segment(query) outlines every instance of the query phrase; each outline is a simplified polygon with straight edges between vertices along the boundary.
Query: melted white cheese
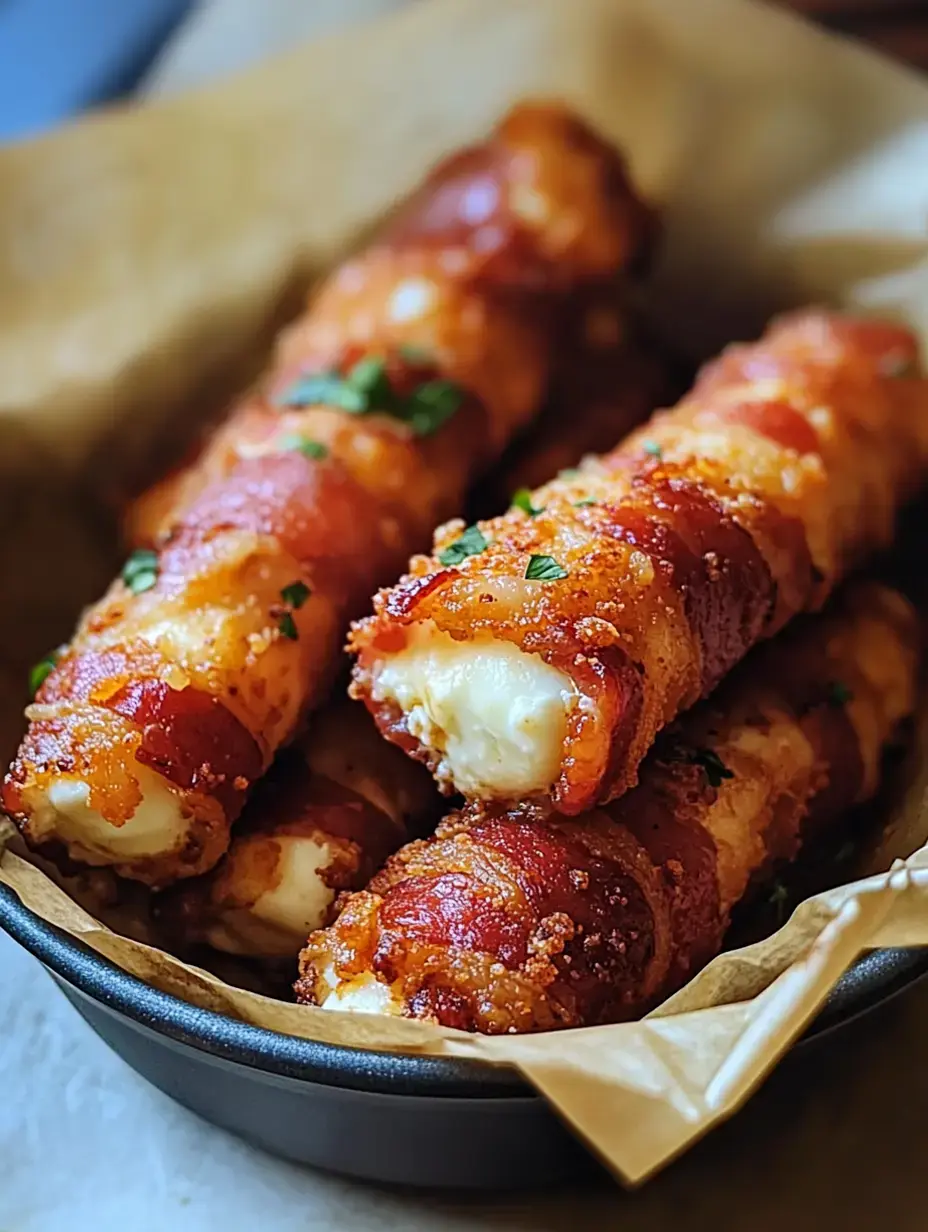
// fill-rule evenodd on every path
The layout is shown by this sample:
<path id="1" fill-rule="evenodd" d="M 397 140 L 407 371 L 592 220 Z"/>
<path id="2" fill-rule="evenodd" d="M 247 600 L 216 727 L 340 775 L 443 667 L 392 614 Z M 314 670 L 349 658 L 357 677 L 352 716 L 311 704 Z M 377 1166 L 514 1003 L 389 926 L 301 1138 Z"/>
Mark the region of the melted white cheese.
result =
<path id="1" fill-rule="evenodd" d="M 135 771 L 143 797 L 131 818 L 122 825 L 114 825 L 89 805 L 90 788 L 88 783 L 63 775 L 50 784 L 44 800 L 38 803 L 33 812 L 31 828 L 37 838 L 56 837 L 66 844 L 72 856 L 90 863 L 115 863 L 168 854 L 179 849 L 185 841 L 192 819 L 184 814 L 181 801 L 161 776 L 140 764 Z"/>
<path id="2" fill-rule="evenodd" d="M 280 850 L 276 873 L 278 882 L 256 900 L 251 911 L 258 919 L 287 931 L 298 937 L 300 947 L 310 932 L 322 926 L 327 910 L 335 896 L 335 891 L 327 885 L 319 874 L 332 863 L 332 852 L 328 845 L 313 838 L 291 835 L 275 837 L 275 842 Z"/>
<path id="3" fill-rule="evenodd" d="M 569 711 L 579 700 L 570 678 L 535 654 L 527 654 L 509 642 L 490 639 L 458 642 L 429 623 L 417 626 L 407 647 L 376 666 L 373 682 L 373 699 L 396 702 L 405 714 L 409 733 L 439 756 L 437 778 L 452 783 L 465 794 L 509 799 L 548 789 L 558 777 Z"/>
<path id="4" fill-rule="evenodd" d="M 208 928 L 206 935 L 210 945 L 223 952 L 267 958 L 295 958 L 304 944 L 309 933 L 322 926 L 328 909 L 336 893 L 318 874 L 332 862 L 332 854 L 328 845 L 296 834 L 274 837 L 279 853 L 274 872 L 275 883 L 249 907 L 237 907 L 224 911 Z M 254 873 L 251 859 L 246 856 L 243 870 L 246 881 Z M 232 864 L 231 874 L 234 883 L 236 850 L 234 844 L 228 856 Z"/>
<path id="5" fill-rule="evenodd" d="M 379 981 L 372 974 L 362 974 L 333 988 L 336 981 L 335 972 L 329 969 L 324 977 L 331 990 L 320 1005 L 322 1009 L 340 1011 L 375 1014 L 398 1015 L 401 1011 L 401 1006 L 394 997 L 390 986 Z"/>

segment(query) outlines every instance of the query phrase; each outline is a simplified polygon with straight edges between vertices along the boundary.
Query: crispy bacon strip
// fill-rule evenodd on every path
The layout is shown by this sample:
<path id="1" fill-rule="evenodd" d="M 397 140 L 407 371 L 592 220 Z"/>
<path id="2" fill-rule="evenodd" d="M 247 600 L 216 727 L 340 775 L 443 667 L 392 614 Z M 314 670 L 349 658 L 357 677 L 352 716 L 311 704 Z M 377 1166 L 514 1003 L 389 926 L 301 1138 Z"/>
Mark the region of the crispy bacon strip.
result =
<path id="1" fill-rule="evenodd" d="M 361 889 L 399 846 L 434 827 L 440 813 L 438 793 L 427 771 L 382 738 L 362 705 L 337 699 L 316 713 L 308 731 L 280 755 L 251 798 L 234 830 L 228 852 L 211 872 L 176 885 L 160 895 L 157 910 L 178 950 L 202 945 L 264 961 L 295 960 L 309 932 L 328 923 L 338 891 Z M 538 428 L 515 446 L 476 499 L 490 502 L 493 492 L 509 494 L 530 475 L 550 473 L 555 457 L 562 466 L 574 465 L 598 440 L 614 438 L 619 426 L 642 420 L 668 385 L 668 361 L 637 337 L 627 321 L 626 309 L 613 288 L 599 288 L 563 313 L 570 332 L 559 337 L 553 385 Z"/>
<path id="2" fill-rule="evenodd" d="M 890 540 L 896 509 L 923 482 L 928 462 L 928 382 L 919 373 L 914 335 L 892 325 L 809 311 L 782 318 L 757 345 L 732 347 L 702 373 L 693 391 L 671 411 L 660 413 L 611 453 L 533 493 L 530 512 L 515 509 L 464 534 L 460 522 L 438 530 L 434 557 L 413 557 L 409 575 L 375 599 L 375 613 L 354 627 L 350 645 L 358 657 L 352 691 L 368 705 L 385 735 L 428 764 L 442 785 L 476 799 L 508 801 L 533 798 L 571 817 L 620 794 L 635 783 L 639 764 L 662 727 L 712 689 L 756 642 L 773 634 L 797 613 L 817 608 L 847 571 Z"/>
<path id="3" fill-rule="evenodd" d="M 398 846 L 431 830 L 440 814 L 440 799 L 427 772 L 382 740 L 364 708 L 341 697 L 316 714 L 303 735 L 279 756 L 270 772 L 260 781 L 234 831 L 229 850 L 209 874 L 179 883 L 156 897 L 155 910 L 175 944 L 182 950 L 200 944 L 231 953 L 268 960 L 295 959 L 309 931 L 327 924 L 338 892 L 362 888 Z"/>
<path id="4" fill-rule="evenodd" d="M 311 935 L 302 955 L 297 997 L 304 1003 L 421 1018 L 466 1030 L 500 1034 L 592 1025 L 638 1016 L 669 995 L 720 950 L 733 907 L 814 834 L 822 834 L 848 807 L 873 795 L 879 780 L 882 749 L 914 706 L 917 630 L 914 612 L 897 592 L 862 583 L 824 616 L 805 619 L 754 655 L 719 692 L 664 733 L 644 765 L 639 785 L 620 799 L 577 818 L 544 817 L 530 807 L 471 809 L 449 816 L 431 839 L 411 843 L 394 856 L 366 890 L 348 896 L 334 925 Z"/>
<path id="5" fill-rule="evenodd" d="M 346 621 L 428 533 L 436 518 L 460 508 L 466 487 L 538 408 L 547 380 L 559 299 L 637 259 L 654 231 L 651 213 L 632 193 L 620 159 L 577 119 L 555 105 L 518 106 L 487 142 L 442 164 L 372 246 L 329 278 L 300 321 L 283 334 L 265 386 L 233 413 L 192 467 L 160 494 L 134 531 L 154 542 L 157 556 L 131 587 L 119 581 L 89 613 L 27 713 L 30 727 L 2 789 L 2 803 L 33 844 L 62 843 L 74 860 L 114 866 L 122 874 L 156 886 L 205 871 L 218 861 L 249 789 L 333 683 Z"/>

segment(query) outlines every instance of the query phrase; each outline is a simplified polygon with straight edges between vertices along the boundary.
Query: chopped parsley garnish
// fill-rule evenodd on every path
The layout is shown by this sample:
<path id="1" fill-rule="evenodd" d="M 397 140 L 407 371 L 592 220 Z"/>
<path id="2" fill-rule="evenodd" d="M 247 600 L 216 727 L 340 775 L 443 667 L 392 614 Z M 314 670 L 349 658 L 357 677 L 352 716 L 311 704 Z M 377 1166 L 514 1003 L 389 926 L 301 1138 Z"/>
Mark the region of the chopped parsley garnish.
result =
<path id="1" fill-rule="evenodd" d="M 568 576 L 568 572 L 550 555 L 537 555 L 533 554 L 530 557 L 524 577 L 529 580 L 542 580 L 547 581 L 560 580 Z"/>
<path id="2" fill-rule="evenodd" d="M 488 542 L 477 525 L 471 525 L 459 537 L 437 555 L 440 563 L 446 566 L 454 566 L 459 564 L 467 557 L 481 553 L 488 547 Z"/>
<path id="3" fill-rule="evenodd" d="M 838 707 L 844 706 L 853 699 L 853 694 L 846 684 L 840 681 L 830 681 L 828 687 L 828 698 L 829 704 Z"/>
<path id="4" fill-rule="evenodd" d="M 327 457 L 329 452 L 328 448 L 322 443 L 294 433 L 284 436 L 280 442 L 281 449 L 285 451 L 297 451 L 310 458 L 321 460 Z"/>
<path id="5" fill-rule="evenodd" d="M 311 592 L 309 587 L 302 580 L 297 580 L 282 589 L 280 593 L 283 600 L 292 609 L 299 610 L 310 596 Z"/>
<path id="6" fill-rule="evenodd" d="M 364 410 L 372 410 L 386 404 L 392 396 L 392 391 L 387 374 L 385 359 L 375 356 L 367 356 L 356 362 L 349 371 L 345 380 L 351 389 L 358 392 L 365 400 Z"/>
<path id="7" fill-rule="evenodd" d="M 280 399 L 281 406 L 298 408 L 320 404 L 329 405 L 352 414 L 385 413 L 407 424 L 415 436 L 431 435 L 453 416 L 462 404 L 464 395 L 460 387 L 447 379 L 436 378 L 423 382 L 408 395 L 401 396 L 392 388 L 384 358 L 370 356 L 359 360 L 344 377 L 333 371 L 307 375 L 298 379 Z"/>
<path id="8" fill-rule="evenodd" d="M 511 502 L 512 506 L 521 510 L 526 513 L 529 517 L 533 517 L 542 512 L 541 508 L 535 507 L 532 501 L 530 489 L 525 488 L 521 488 L 512 494 Z"/>
<path id="9" fill-rule="evenodd" d="M 158 553 L 149 549 L 137 549 L 131 555 L 124 566 L 121 575 L 124 582 L 134 594 L 140 594 L 152 588 L 156 585 L 158 574 Z"/>
<path id="10" fill-rule="evenodd" d="M 392 414 L 408 423 L 415 436 L 428 436 L 437 431 L 457 412 L 463 402 L 463 393 L 459 386 L 445 379 L 434 379 L 419 386 Z"/>
<path id="11" fill-rule="evenodd" d="M 351 374 L 345 379 L 333 371 L 301 376 L 279 400 L 279 404 L 285 407 L 300 408 L 313 405 L 328 405 L 353 413 L 363 413 L 369 409 L 365 392 L 351 384 Z"/>
<path id="12" fill-rule="evenodd" d="M 591 507 L 597 504 L 597 501 L 592 498 L 585 498 L 574 503 L 574 507 L 579 508 Z"/>
<path id="13" fill-rule="evenodd" d="M 277 626 L 281 634 L 288 639 L 296 641 L 299 636 L 298 630 L 292 613 L 303 606 L 312 593 L 310 589 L 302 580 L 297 580 L 280 589 L 280 597 L 287 606 L 285 611 L 279 612 Z"/>
<path id="14" fill-rule="evenodd" d="M 642 447 L 645 453 L 657 459 L 661 459 L 662 455 L 662 448 L 660 444 L 653 440 L 644 440 Z"/>
<path id="15" fill-rule="evenodd" d="M 425 366 L 433 362 L 433 356 L 426 348 L 413 344 L 403 344 L 398 348 L 400 356 L 410 365 Z"/>
<path id="16" fill-rule="evenodd" d="M 54 650 L 47 655 L 30 669 L 28 679 L 30 695 L 34 698 L 45 681 L 57 665 L 61 650 Z"/>
<path id="17" fill-rule="evenodd" d="M 290 640 L 298 640 L 298 631 L 291 612 L 287 611 L 280 615 L 278 622 L 278 628 L 281 634 Z"/>
<path id="18" fill-rule="evenodd" d="M 684 750 L 684 760 L 699 766 L 703 769 L 712 788 L 719 788 L 723 781 L 734 778 L 734 774 L 713 750 L 706 748 L 696 748 Z"/>

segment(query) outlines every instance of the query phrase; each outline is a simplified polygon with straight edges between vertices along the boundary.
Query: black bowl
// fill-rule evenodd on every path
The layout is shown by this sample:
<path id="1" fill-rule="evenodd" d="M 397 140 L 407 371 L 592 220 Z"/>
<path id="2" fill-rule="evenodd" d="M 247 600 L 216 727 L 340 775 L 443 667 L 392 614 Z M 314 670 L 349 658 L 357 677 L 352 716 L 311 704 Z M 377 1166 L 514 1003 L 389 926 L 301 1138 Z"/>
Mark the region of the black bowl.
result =
<path id="1" fill-rule="evenodd" d="M 539 1185 L 563 1180 L 591 1164 L 588 1156 L 543 1101 L 512 1070 L 456 1059 L 439 1059 L 351 1049 L 274 1033 L 198 1008 L 148 986 L 33 914 L 8 887 L 0 885 L 0 926 L 42 962 L 86 1021 L 136 1072 L 204 1118 L 277 1155 L 341 1173 L 394 1184 L 496 1188 Z M 865 956 L 847 972 L 798 1048 L 805 1049 L 928 974 L 928 950 L 880 950 Z"/>

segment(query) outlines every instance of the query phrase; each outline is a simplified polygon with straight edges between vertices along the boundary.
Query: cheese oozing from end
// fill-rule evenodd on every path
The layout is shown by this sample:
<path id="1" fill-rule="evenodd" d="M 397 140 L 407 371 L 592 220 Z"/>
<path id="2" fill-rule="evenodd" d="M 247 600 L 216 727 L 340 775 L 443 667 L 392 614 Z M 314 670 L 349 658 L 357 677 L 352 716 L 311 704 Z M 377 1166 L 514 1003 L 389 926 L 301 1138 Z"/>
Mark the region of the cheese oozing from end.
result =
<path id="1" fill-rule="evenodd" d="M 329 845 L 317 839 L 298 835 L 284 835 L 268 839 L 278 850 L 277 861 L 273 871 L 273 884 L 247 908 L 240 907 L 224 912 L 208 931 L 207 938 L 212 946 L 225 952 L 263 957 L 296 957 L 308 934 L 324 925 L 327 912 L 335 896 L 335 890 L 326 884 L 320 873 L 332 863 L 333 855 Z M 246 860 L 242 875 L 248 880 L 253 874 L 252 860 Z M 233 862 L 231 874 L 234 887 L 235 845 L 227 857 Z"/>
<path id="2" fill-rule="evenodd" d="M 398 1016 L 402 1010 L 402 1003 L 394 996 L 390 986 L 380 981 L 373 974 L 363 973 L 348 981 L 339 982 L 331 966 L 323 976 L 330 989 L 319 1007 L 325 1010 Z"/>
<path id="3" fill-rule="evenodd" d="M 548 790 L 558 778 L 569 712 L 580 700 L 570 678 L 535 654 L 526 653 L 509 642 L 491 639 L 456 641 L 429 622 L 416 626 L 406 647 L 375 666 L 372 691 L 375 701 L 395 702 L 405 714 L 408 732 L 437 755 L 436 777 L 468 795 L 510 799 Z"/>
<path id="4" fill-rule="evenodd" d="M 156 772 L 139 765 L 135 771 L 142 797 L 132 816 L 122 826 L 111 823 L 89 805 L 90 787 L 85 781 L 63 775 L 51 782 L 44 797 L 33 807 L 29 831 L 36 841 L 57 838 L 66 845 L 72 858 L 91 864 L 113 864 L 169 854 L 183 847 L 193 821 L 192 816 L 185 814 L 181 799 Z"/>

